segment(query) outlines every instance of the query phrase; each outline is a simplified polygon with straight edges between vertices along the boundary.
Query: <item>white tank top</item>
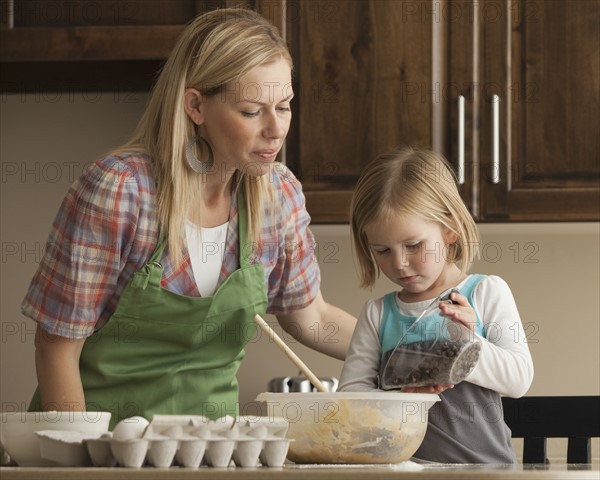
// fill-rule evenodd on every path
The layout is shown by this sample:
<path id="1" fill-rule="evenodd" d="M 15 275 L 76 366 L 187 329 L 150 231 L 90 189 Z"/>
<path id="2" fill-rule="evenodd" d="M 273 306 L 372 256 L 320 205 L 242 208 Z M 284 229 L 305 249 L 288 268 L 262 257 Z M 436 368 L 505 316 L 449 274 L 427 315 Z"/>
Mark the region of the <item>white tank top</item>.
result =
<path id="1" fill-rule="evenodd" d="M 186 240 L 195 281 L 199 291 L 203 297 L 212 296 L 216 290 L 224 256 L 226 238 L 229 222 L 216 227 L 207 228 L 199 227 L 186 219 L 185 230 Z"/>

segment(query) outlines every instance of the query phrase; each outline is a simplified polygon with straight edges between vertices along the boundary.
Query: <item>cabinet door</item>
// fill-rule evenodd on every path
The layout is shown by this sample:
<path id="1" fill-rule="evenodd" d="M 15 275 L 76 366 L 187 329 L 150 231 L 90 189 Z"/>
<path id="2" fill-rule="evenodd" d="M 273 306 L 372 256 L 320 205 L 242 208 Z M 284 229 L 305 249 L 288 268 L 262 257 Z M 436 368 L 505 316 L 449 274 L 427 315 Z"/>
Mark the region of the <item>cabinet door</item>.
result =
<path id="1" fill-rule="evenodd" d="M 158 71 L 187 23 L 197 15 L 219 8 L 228 7 L 261 8 L 266 2 L 270 12 L 276 12 L 280 0 L 57 0 L 50 1 L 28 0 L 0 0 L 0 91 L 4 93 L 76 92 L 83 91 L 148 91 L 154 83 Z"/>
<path id="2" fill-rule="evenodd" d="M 600 220 L 600 0 L 487 0 L 480 3 L 483 34 L 482 52 L 483 78 L 481 94 L 481 136 L 480 153 L 482 170 L 480 175 L 482 219 L 487 221 L 570 220 Z"/>
<path id="3" fill-rule="evenodd" d="M 434 45 L 434 64 L 441 65 L 433 79 L 434 84 L 440 84 L 440 102 L 434 104 L 435 118 L 441 118 L 441 122 L 433 121 L 438 127 L 433 129 L 435 150 L 443 153 L 454 166 L 461 195 L 475 220 L 480 220 L 480 199 L 481 91 L 481 19 L 479 13 L 479 3 L 472 0 L 433 0 L 433 22 L 434 36 L 437 40 Z"/>
<path id="4" fill-rule="evenodd" d="M 295 119 L 287 144 L 287 163 L 302 182 L 306 194 L 308 210 L 315 222 L 347 222 L 352 189 L 363 167 L 378 154 L 402 144 L 427 146 L 431 144 L 431 20 L 428 15 L 430 0 L 362 0 L 292 1 L 287 6 L 287 21 L 296 70 L 295 82 L 296 102 L 293 106 Z"/>

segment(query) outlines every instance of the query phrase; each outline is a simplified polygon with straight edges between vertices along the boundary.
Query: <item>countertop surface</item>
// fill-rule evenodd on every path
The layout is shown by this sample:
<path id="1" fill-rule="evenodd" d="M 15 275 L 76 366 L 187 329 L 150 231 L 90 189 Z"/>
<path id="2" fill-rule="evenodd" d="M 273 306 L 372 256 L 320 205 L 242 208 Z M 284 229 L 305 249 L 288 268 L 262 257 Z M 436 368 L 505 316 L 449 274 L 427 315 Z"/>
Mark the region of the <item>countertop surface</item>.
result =
<path id="1" fill-rule="evenodd" d="M 600 471 L 596 465 L 447 465 L 417 466 L 413 464 L 383 465 L 301 465 L 287 464 L 280 468 L 215 468 L 203 467 L 196 469 L 177 468 L 161 469 L 149 467 L 136 469 L 122 468 L 74 468 L 52 467 L 39 468 L 29 467 L 0 467 L 0 476 L 2 480 L 22 479 L 65 480 L 75 479 L 96 480 L 112 480 L 123 479 L 127 480 L 182 479 L 222 479 L 267 480 L 308 478 L 312 480 L 339 479 L 347 480 L 382 479 L 414 479 L 418 480 L 439 479 L 522 479 L 526 480 L 543 479 L 589 479 L 600 480 Z"/>

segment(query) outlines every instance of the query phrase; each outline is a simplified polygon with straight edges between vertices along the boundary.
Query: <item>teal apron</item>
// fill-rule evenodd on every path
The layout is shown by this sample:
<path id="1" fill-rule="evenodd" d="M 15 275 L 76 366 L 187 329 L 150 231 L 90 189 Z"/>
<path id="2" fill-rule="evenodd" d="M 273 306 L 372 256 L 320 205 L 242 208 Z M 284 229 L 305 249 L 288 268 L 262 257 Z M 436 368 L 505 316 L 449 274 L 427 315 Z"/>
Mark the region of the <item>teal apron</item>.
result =
<path id="1" fill-rule="evenodd" d="M 262 264 L 250 264 L 244 252 L 247 240 L 247 216 L 243 195 L 238 195 L 238 207 L 240 250 L 240 267 L 223 282 L 212 297 L 188 297 L 171 292 L 161 287 L 163 269 L 159 262 L 162 257 L 165 242 L 161 240 L 146 265 L 135 274 L 121 296 L 116 310 L 105 326 L 86 340 L 80 357 L 80 370 L 87 411 L 112 411 L 111 428 L 121 419 L 137 415 L 150 419 L 155 414 L 190 414 L 203 415 L 213 419 L 228 415 L 236 416 L 238 412 L 238 386 L 236 374 L 244 354 L 244 346 L 255 336 L 256 327 L 252 317 L 266 312 L 267 298 Z M 37 390 L 29 410 L 42 410 Z"/>

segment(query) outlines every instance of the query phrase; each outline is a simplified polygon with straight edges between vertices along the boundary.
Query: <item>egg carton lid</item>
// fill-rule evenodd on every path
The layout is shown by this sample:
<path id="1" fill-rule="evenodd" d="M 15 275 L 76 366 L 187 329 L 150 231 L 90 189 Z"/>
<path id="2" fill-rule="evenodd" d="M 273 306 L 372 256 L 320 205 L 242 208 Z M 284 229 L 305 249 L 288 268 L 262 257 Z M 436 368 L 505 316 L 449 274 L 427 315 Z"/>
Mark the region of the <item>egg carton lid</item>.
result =
<path id="1" fill-rule="evenodd" d="M 219 439 L 223 437 L 231 438 L 246 435 L 257 437 L 264 437 L 268 434 L 276 437 L 285 436 L 289 424 L 287 420 L 282 417 L 252 417 L 248 416 L 235 418 L 230 416 L 226 416 L 215 420 L 211 420 L 204 416 L 181 415 L 154 415 L 151 421 L 144 431 L 143 438 L 150 439 L 157 439 L 166 437 L 198 437 L 206 439 Z"/>

